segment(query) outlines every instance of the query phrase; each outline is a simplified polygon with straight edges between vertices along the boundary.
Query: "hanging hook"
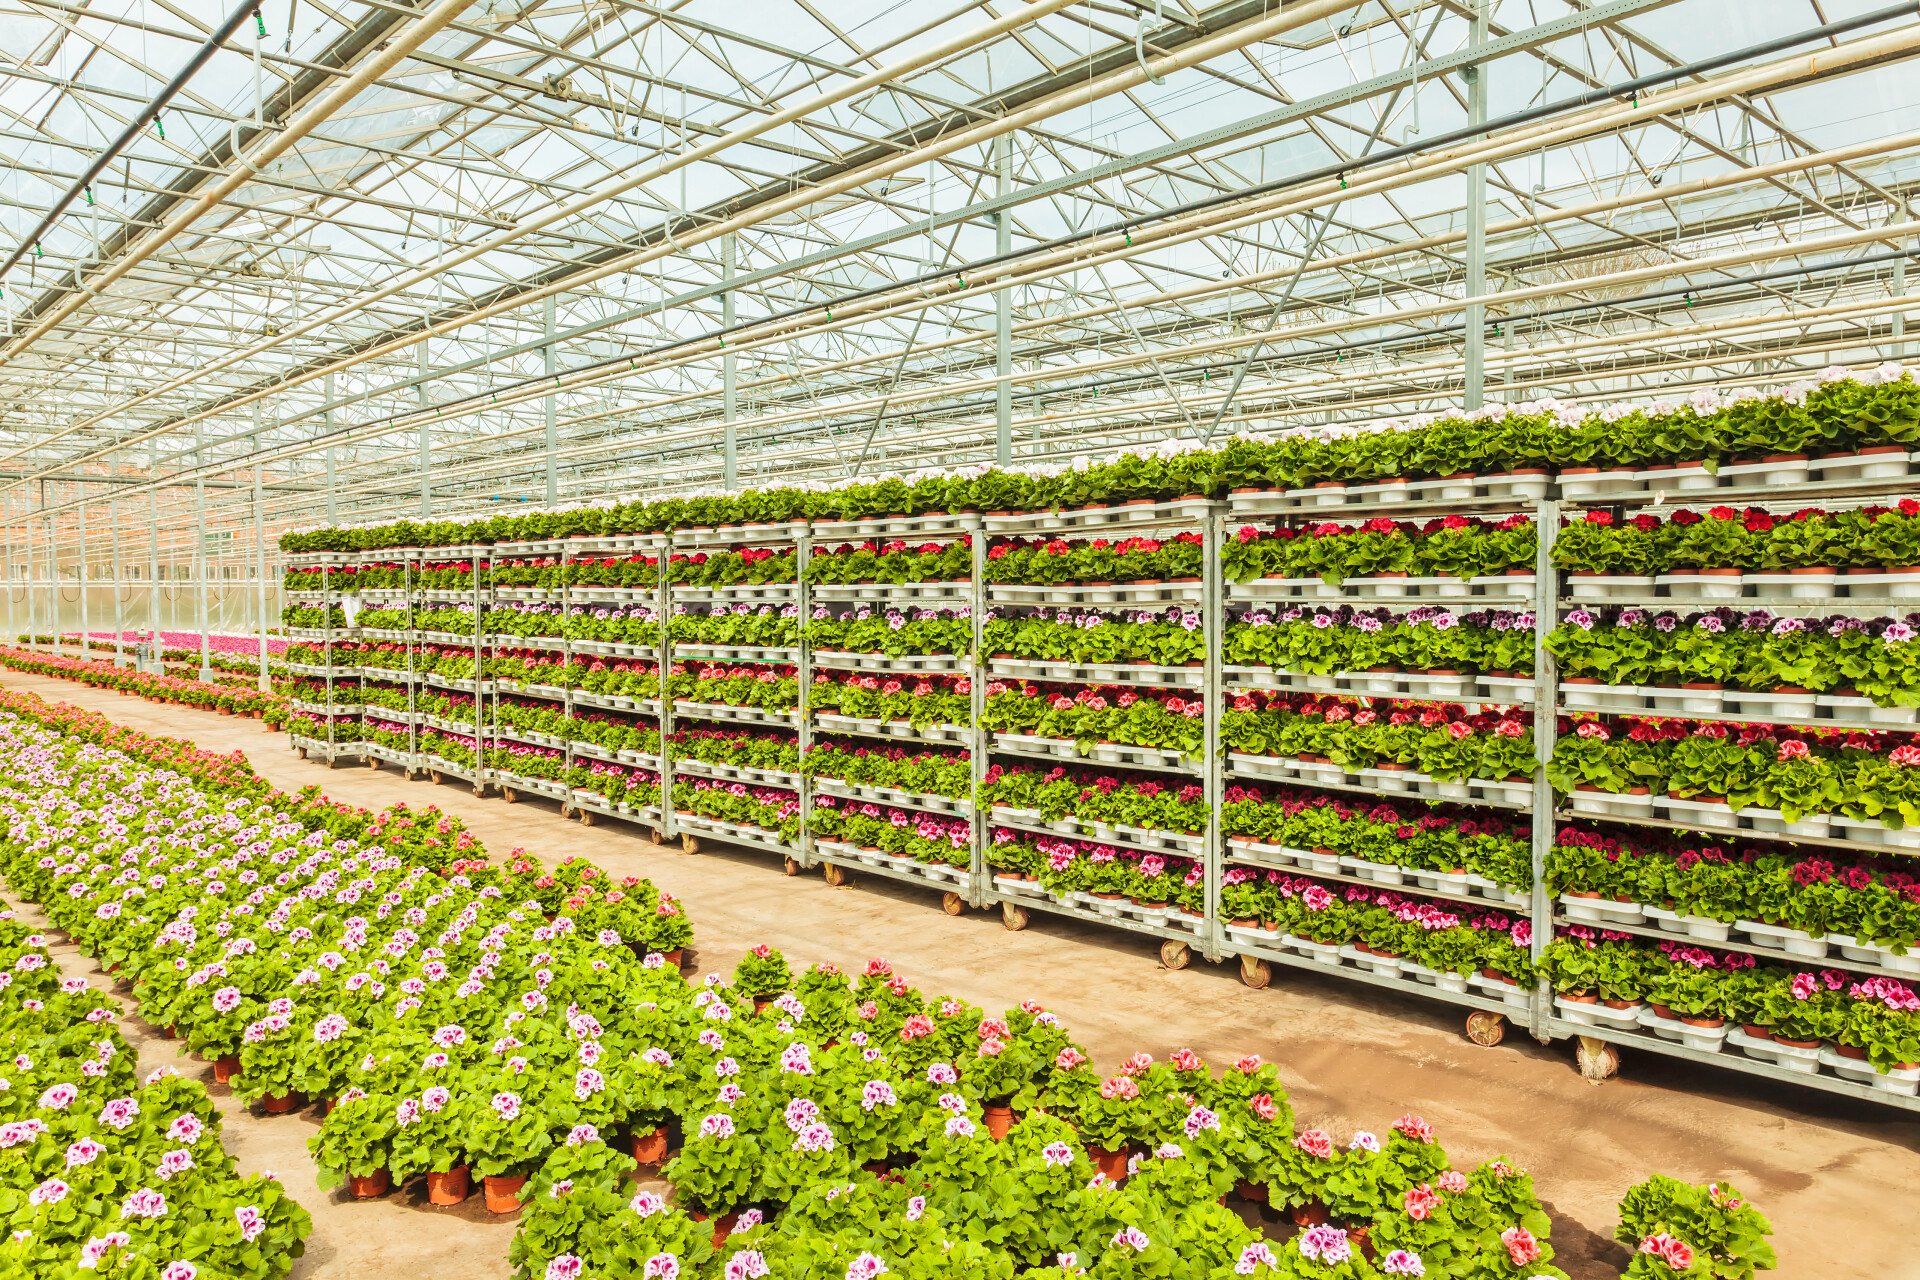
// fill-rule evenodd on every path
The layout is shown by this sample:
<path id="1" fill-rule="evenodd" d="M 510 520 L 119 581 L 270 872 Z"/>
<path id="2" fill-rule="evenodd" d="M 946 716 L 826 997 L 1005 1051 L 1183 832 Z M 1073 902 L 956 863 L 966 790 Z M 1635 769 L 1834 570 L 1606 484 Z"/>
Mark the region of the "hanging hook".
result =
<path id="1" fill-rule="evenodd" d="M 1146 13 L 1141 11 L 1136 29 L 1135 44 L 1137 61 L 1150 82 L 1156 86 L 1164 83 L 1164 77 L 1153 70 L 1147 61 L 1146 38 L 1148 31 L 1148 21 Z M 1156 33 L 1164 24 L 1163 0 L 1154 0 L 1154 29 Z"/>

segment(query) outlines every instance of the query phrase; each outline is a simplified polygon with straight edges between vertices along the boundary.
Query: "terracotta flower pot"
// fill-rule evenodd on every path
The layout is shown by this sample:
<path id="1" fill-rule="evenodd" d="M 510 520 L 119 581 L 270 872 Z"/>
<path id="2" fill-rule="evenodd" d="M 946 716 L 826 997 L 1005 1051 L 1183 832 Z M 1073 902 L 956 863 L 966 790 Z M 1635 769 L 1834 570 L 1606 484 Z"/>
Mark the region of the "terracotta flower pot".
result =
<path id="1" fill-rule="evenodd" d="M 1233 1194 L 1239 1199 L 1245 1202 L 1258 1204 L 1267 1202 L 1268 1194 L 1266 1185 L 1242 1179 L 1237 1182 Z"/>
<path id="2" fill-rule="evenodd" d="M 679 971 L 683 966 L 684 948 L 676 948 L 668 952 L 662 953 L 666 966 Z"/>
<path id="3" fill-rule="evenodd" d="M 1823 1041 L 1816 1039 L 1808 1039 L 1790 1038 L 1775 1034 L 1772 1038 L 1775 1043 L 1783 1047 L 1806 1050 L 1818 1048 Z"/>
<path id="4" fill-rule="evenodd" d="M 1117 1182 L 1123 1181 L 1127 1175 L 1128 1151 L 1124 1145 L 1116 1150 L 1110 1150 L 1094 1145 L 1089 1145 L 1086 1152 L 1099 1173 L 1105 1174 L 1110 1181 Z"/>
<path id="5" fill-rule="evenodd" d="M 369 1200 L 383 1197 L 391 1191 L 391 1181 L 389 1171 L 383 1168 L 366 1175 L 350 1175 L 348 1179 L 348 1190 L 351 1197 L 357 1200 Z"/>
<path id="6" fill-rule="evenodd" d="M 1705 1029 L 1715 1029 L 1725 1025 L 1725 1019 L 1719 1016 L 1691 1015 L 1681 1014 L 1680 1019 L 1685 1025 Z"/>
<path id="7" fill-rule="evenodd" d="M 757 995 L 753 997 L 753 1004 L 755 1013 L 758 1014 L 762 1012 L 773 1003 L 774 997 L 770 996 L 765 996 Z"/>
<path id="8" fill-rule="evenodd" d="M 488 1175 L 483 1178 L 483 1191 L 485 1207 L 491 1213 L 502 1215 L 515 1213 L 522 1206 L 521 1193 L 527 1180 L 527 1174 L 514 1175 Z"/>
<path id="9" fill-rule="evenodd" d="M 466 1165 L 457 1165 L 445 1172 L 430 1172 L 426 1175 L 429 1203 L 438 1206 L 452 1206 L 460 1204 L 471 1194 L 471 1184 L 469 1170 Z"/>
<path id="10" fill-rule="evenodd" d="M 723 1214 L 716 1218 L 711 1218 L 707 1213 L 700 1211 L 693 1211 L 690 1215 L 695 1222 L 712 1222 L 712 1244 L 717 1250 L 731 1233 L 739 1218 L 739 1211 L 733 1211 Z"/>
<path id="11" fill-rule="evenodd" d="M 1303 1204 L 1294 1206 L 1287 1212 L 1291 1221 L 1303 1228 L 1327 1224 L 1330 1220 L 1330 1214 L 1325 1204 L 1318 1201 L 1310 1201 Z"/>
<path id="12" fill-rule="evenodd" d="M 290 1092 L 284 1095 L 269 1095 L 262 1098 L 260 1107 L 265 1115 L 281 1115 L 290 1114 L 298 1110 L 304 1105 L 305 1101 L 298 1093 Z"/>
<path id="13" fill-rule="evenodd" d="M 1755 1024 L 1742 1024 L 1742 1031 L 1750 1037 L 1761 1040 L 1773 1040 L 1773 1034 L 1769 1028 Z"/>
<path id="14" fill-rule="evenodd" d="M 233 1079 L 237 1077 L 240 1071 L 240 1061 L 237 1056 L 229 1055 L 216 1059 L 213 1063 L 213 1074 L 215 1082 L 222 1085 L 229 1085 Z"/>
<path id="15" fill-rule="evenodd" d="M 996 1104 L 983 1107 L 983 1117 L 990 1136 L 996 1141 L 1005 1140 L 1014 1122 L 1014 1114 L 1010 1106 Z"/>
<path id="16" fill-rule="evenodd" d="M 669 1150 L 669 1134 L 666 1126 L 660 1126 L 650 1131 L 633 1133 L 631 1140 L 631 1155 L 643 1167 L 659 1166 L 666 1161 Z"/>

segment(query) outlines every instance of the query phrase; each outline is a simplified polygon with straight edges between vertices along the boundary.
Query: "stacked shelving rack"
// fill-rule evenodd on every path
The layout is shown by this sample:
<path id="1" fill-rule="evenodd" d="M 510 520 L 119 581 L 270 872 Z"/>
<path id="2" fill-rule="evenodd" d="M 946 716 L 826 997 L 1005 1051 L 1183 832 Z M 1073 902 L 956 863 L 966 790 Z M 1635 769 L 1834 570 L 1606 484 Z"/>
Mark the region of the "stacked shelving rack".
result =
<path id="1" fill-rule="evenodd" d="M 1267 986 L 1278 966 L 1370 984 L 1463 1007 L 1476 1041 L 1497 1043 L 1510 1021 L 1542 1040 L 1575 1039 L 1588 1074 L 1610 1075 L 1621 1045 L 1920 1110 L 1909 1073 L 1876 1071 L 1855 1058 L 1758 1040 L 1735 1026 L 1705 1029 L 1641 1004 L 1619 1009 L 1554 995 L 1546 979 L 1430 970 L 1378 948 L 1321 942 L 1233 918 L 1222 895 L 1246 875 L 1429 904 L 1437 911 L 1513 922 L 1533 962 L 1575 928 L 1903 980 L 1920 975 L 1920 961 L 1852 939 L 1814 941 L 1760 922 L 1703 921 L 1658 904 L 1603 901 L 1550 891 L 1549 859 L 1562 824 L 1748 839 L 1793 852 L 1920 853 L 1914 834 L 1880 824 L 1733 816 L 1726 806 L 1584 789 L 1556 795 L 1546 772 L 1566 717 L 1635 717 L 1920 732 L 1914 713 L 1853 695 L 1614 687 L 1561 679 L 1546 639 L 1571 611 L 1599 606 L 1699 610 L 1723 604 L 1793 616 L 1888 616 L 1920 595 L 1907 575 L 1717 575 L 1715 582 L 1607 582 L 1561 573 L 1554 552 L 1562 521 L 1726 502 L 1785 509 L 1903 497 L 1915 485 L 1903 455 L 1896 475 L 1840 466 L 1789 486 L 1677 467 L 1554 478 L 1542 473 L 1274 490 L 1039 513 L 993 512 L 675 531 L 669 534 L 377 553 L 416 566 L 460 556 L 472 565 L 472 636 L 409 636 L 410 697 L 432 689 L 469 689 L 429 669 L 452 641 L 471 646 L 479 760 L 470 775 L 419 753 L 378 752 L 407 769 L 555 799 L 582 821 L 621 817 L 695 852 L 710 841 L 775 853 L 790 874 L 818 865 L 831 884 L 862 872 L 938 890 L 948 911 L 996 906 L 1009 929 L 1052 914 L 1155 937 L 1167 966 L 1233 958 L 1249 986 Z M 1427 704 L 1524 727 L 1532 760 L 1507 776 L 1430 777 L 1399 766 L 1233 748 L 1223 730 L 1239 702 L 1283 695 L 1345 699 L 1368 711 Z M 1254 613 L 1344 606 L 1380 615 L 1530 614 L 1531 652 L 1523 670 L 1302 671 L 1229 659 L 1230 633 Z M 1248 525 L 1304 531 L 1321 522 L 1445 517 L 1524 518 L 1535 532 L 1532 563 L 1478 576 L 1227 579 L 1222 548 Z M 1459 869 L 1418 868 L 1232 833 L 1221 816 L 1230 789 L 1269 787 L 1340 803 L 1426 806 L 1521 833 L 1530 865 L 1522 885 Z M 1198 702 L 1199 735 L 1193 751 L 1025 732 L 991 709 L 992 689 L 1105 690 Z M 1198 789 L 1208 817 L 1200 829 L 1132 829 L 994 803 L 990 775 L 1026 768 L 1152 779 Z M 1088 618 L 1196 612 L 1199 660 L 1176 663 L 1077 661 L 993 651 L 991 621 L 1064 609 Z M 1045 539 L 1064 545 L 1180 534 L 1199 540 L 1195 581 L 1007 582 L 988 567 L 997 546 Z M 1000 858 L 1001 846 L 1044 841 L 1198 868 L 1189 903 L 1049 887 Z M 643 643 L 502 635 L 486 626 L 487 610 L 508 605 L 574 617 L 597 608 L 650 610 L 655 624 Z M 296 734 L 296 747 L 331 760 L 375 750 L 334 725 L 346 718 L 334 686 L 369 679 L 350 659 L 366 632 L 328 628 L 317 635 L 321 661 L 293 668 L 325 688 L 325 733 Z M 866 652 L 819 641 L 850 618 L 888 610 L 946 620 L 961 643 Z M 846 838 L 821 811 L 860 805 L 957 838 L 952 856 L 910 856 Z M 892 747 L 966 778 L 965 788 L 911 789 L 840 777 L 846 756 Z M 842 686 L 913 688 L 917 682 L 966 710 L 948 719 L 850 713 Z M 784 612 L 791 644 L 717 645 L 698 639 L 699 621 L 735 608 Z M 771 578 L 701 585 L 687 563 L 745 551 L 792 566 Z M 559 753 L 560 781 L 487 763 L 488 750 L 509 742 Z M 582 587 L 574 567 L 595 558 L 645 564 L 645 584 Z M 617 766 L 656 801 L 615 802 L 579 781 L 596 767 Z M 890 548 L 917 548 L 933 577 L 844 567 Z M 332 606 L 351 555 L 293 556 L 290 567 L 322 569 L 321 605 Z M 499 675 L 503 657 L 546 653 L 555 683 Z M 785 694 L 747 699 L 714 693 L 726 672 L 746 673 Z M 600 745 L 579 726 L 597 717 L 651 750 Z M 553 568 L 546 585 L 501 585 L 502 566 Z M 698 794 L 718 789 L 754 802 L 702 812 Z M 527 729 L 521 708 L 549 706 L 549 729 Z M 727 733 L 748 735 L 754 763 L 721 742 Z M 614 666 L 619 688 L 588 685 Z"/>

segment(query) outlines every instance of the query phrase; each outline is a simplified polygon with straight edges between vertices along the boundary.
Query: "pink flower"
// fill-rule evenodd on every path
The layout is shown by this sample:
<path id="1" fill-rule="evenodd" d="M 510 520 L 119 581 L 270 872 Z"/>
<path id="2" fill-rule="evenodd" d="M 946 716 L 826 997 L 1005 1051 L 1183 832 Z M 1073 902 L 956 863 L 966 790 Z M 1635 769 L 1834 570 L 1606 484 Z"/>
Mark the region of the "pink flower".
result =
<path id="1" fill-rule="evenodd" d="M 1296 1135 L 1293 1141 L 1294 1147 L 1309 1155 L 1319 1159 L 1331 1159 L 1334 1153 L 1334 1145 L 1329 1135 L 1322 1130 L 1315 1128 L 1309 1128 Z"/>
<path id="2" fill-rule="evenodd" d="M 576 1280 L 582 1273 L 584 1266 L 583 1260 L 575 1254 L 561 1254 L 550 1260 L 545 1270 L 545 1280 Z"/>
<path id="3" fill-rule="evenodd" d="M 1534 1236 L 1522 1226 L 1516 1225 L 1502 1232 L 1500 1238 L 1503 1245 L 1507 1250 L 1512 1264 L 1516 1267 L 1524 1267 L 1537 1260 L 1540 1255 L 1540 1248 Z"/>
<path id="4" fill-rule="evenodd" d="M 121 1217 L 157 1218 L 163 1216 L 167 1211 L 166 1201 L 160 1192 L 150 1189 L 142 1188 L 129 1195 L 121 1206 Z"/>
<path id="5" fill-rule="evenodd" d="M 1270 1094 L 1262 1093 L 1255 1095 L 1249 1099 L 1249 1108 L 1258 1119 L 1267 1122 L 1272 1122 L 1279 1115 L 1279 1107 Z"/>
<path id="6" fill-rule="evenodd" d="M 1397 1249 L 1385 1255 L 1380 1261 L 1379 1268 L 1383 1275 L 1417 1277 L 1424 1276 L 1424 1264 L 1419 1255 L 1405 1250 Z"/>
<path id="7" fill-rule="evenodd" d="M 1457 1170 L 1450 1169 L 1441 1173 L 1437 1180 L 1440 1190 L 1450 1194 L 1457 1194 L 1466 1190 L 1468 1185 L 1467 1177 Z"/>
<path id="8" fill-rule="evenodd" d="M 1152 1244 L 1148 1236 L 1136 1227 L 1128 1226 L 1117 1232 L 1113 1237 L 1111 1243 L 1115 1248 L 1131 1248 L 1135 1253 L 1143 1252 Z"/>
<path id="9" fill-rule="evenodd" d="M 160 1280 L 194 1280 L 197 1275 L 197 1269 L 192 1263 L 182 1260 L 175 1260 L 168 1263 L 166 1267 L 160 1272 Z"/>
<path id="10" fill-rule="evenodd" d="M 1684 1272 L 1692 1266 L 1694 1259 L 1694 1250 L 1682 1240 L 1663 1233 L 1655 1233 L 1642 1240 L 1638 1252 L 1656 1257 L 1676 1271 Z"/>
<path id="11" fill-rule="evenodd" d="M 1421 1117 L 1408 1113 L 1399 1118 L 1393 1126 L 1395 1131 L 1415 1142 L 1424 1144 L 1433 1141 L 1433 1131 L 1431 1125 Z"/>
<path id="12" fill-rule="evenodd" d="M 680 1272 L 680 1264 L 677 1256 L 670 1253 L 661 1253 L 650 1256 L 643 1267 L 642 1280 L 679 1280 Z"/>
<path id="13" fill-rule="evenodd" d="M 1417 1221 L 1423 1221 L 1427 1219 L 1438 1202 L 1438 1198 L 1429 1185 L 1423 1183 L 1411 1188 L 1404 1194 L 1404 1208 L 1409 1217 Z"/>
<path id="14" fill-rule="evenodd" d="M 1323 1224 L 1308 1228 L 1295 1238 L 1302 1256 L 1311 1261 L 1321 1261 L 1332 1267 L 1348 1261 L 1351 1254 L 1351 1246 L 1347 1232 L 1331 1225 Z"/>

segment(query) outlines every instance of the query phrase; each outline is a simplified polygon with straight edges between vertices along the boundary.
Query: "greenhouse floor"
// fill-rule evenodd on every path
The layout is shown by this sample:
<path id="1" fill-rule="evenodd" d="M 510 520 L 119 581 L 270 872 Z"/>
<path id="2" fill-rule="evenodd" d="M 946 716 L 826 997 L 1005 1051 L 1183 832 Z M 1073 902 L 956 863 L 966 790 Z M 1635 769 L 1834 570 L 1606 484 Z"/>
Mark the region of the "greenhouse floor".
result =
<path id="1" fill-rule="evenodd" d="M 1773 1218 L 1783 1274 L 1817 1276 L 1804 1260 L 1828 1257 L 1842 1238 L 1849 1274 L 1920 1278 L 1906 1227 L 1877 1210 L 1895 1188 L 1920 1186 L 1920 1125 L 1902 1112 L 1639 1054 L 1625 1055 L 1620 1078 L 1595 1087 L 1575 1073 L 1570 1044 L 1539 1047 L 1516 1029 L 1499 1048 L 1477 1048 L 1463 1037 L 1461 1011 L 1328 978 L 1281 970 L 1268 991 L 1244 989 L 1231 965 L 1162 970 L 1152 941 L 1039 915 L 1024 933 L 1003 930 L 997 912 L 944 916 L 935 895 L 856 876 L 851 887 L 829 888 L 817 874 L 789 880 L 769 854 L 719 852 L 691 856 L 652 843 L 636 828 L 609 821 L 590 829 L 562 819 L 551 801 L 475 799 L 465 785 L 406 782 L 397 771 L 304 762 L 260 723 L 134 699 L 59 681 L 0 671 L 0 685 L 99 711 L 128 726 L 189 739 L 208 750 L 242 750 L 261 774 L 285 790 L 318 783 L 333 798 L 361 805 L 434 804 L 459 815 L 496 856 L 522 846 L 550 860 L 581 853 L 616 875 L 642 874 L 685 900 L 704 969 L 727 969 L 753 943 L 774 943 L 798 966 L 829 959 L 850 968 L 882 955 L 916 985 L 999 1010 L 1032 996 L 1058 1012 L 1103 1065 L 1142 1048 L 1159 1056 L 1187 1044 L 1216 1062 L 1255 1052 L 1279 1065 L 1301 1119 L 1344 1137 L 1358 1127 L 1384 1132 L 1403 1111 L 1424 1114 L 1459 1165 L 1503 1154 L 1530 1170 L 1555 1220 L 1556 1261 L 1578 1280 L 1617 1276 L 1627 1256 L 1611 1239 L 1616 1201 L 1630 1183 L 1658 1170 L 1694 1181 L 1730 1179 Z M 513 1220 L 488 1217 L 476 1196 L 458 1209 L 432 1209 L 403 1195 L 375 1204 L 344 1203 L 318 1193 L 305 1146 L 317 1117 L 247 1118 L 219 1088 L 228 1144 L 245 1170 L 275 1170 L 316 1221 L 297 1280 L 403 1274 L 425 1280 L 504 1277 Z M 146 1068 L 168 1062 L 208 1079 L 211 1070 L 132 1019 L 126 1028 Z M 107 981 L 69 947 L 55 950 L 69 971 Z"/>

